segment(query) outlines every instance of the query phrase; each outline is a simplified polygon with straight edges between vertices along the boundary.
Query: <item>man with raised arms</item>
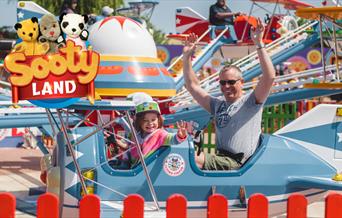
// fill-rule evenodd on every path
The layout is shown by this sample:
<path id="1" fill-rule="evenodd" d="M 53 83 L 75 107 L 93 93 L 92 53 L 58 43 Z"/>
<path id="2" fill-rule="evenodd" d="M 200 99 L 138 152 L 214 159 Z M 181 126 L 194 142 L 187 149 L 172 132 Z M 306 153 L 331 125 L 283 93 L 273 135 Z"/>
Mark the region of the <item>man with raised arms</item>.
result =
<path id="1" fill-rule="evenodd" d="M 256 46 L 262 72 L 262 76 L 254 90 L 245 94 L 243 91 L 243 79 L 241 70 L 235 66 L 227 66 L 223 67 L 219 74 L 219 85 L 223 96 L 217 98 L 209 95 L 201 86 L 192 68 L 191 59 L 196 47 L 197 35 L 190 34 L 183 49 L 184 77 L 187 89 L 198 103 L 207 111 L 214 116 L 216 127 L 216 144 L 217 154 L 201 153 L 195 158 L 197 166 L 204 170 L 227 170 L 238 169 L 255 151 L 257 147 L 261 132 L 261 119 L 263 106 L 268 96 L 275 77 L 275 70 L 270 58 L 267 53 L 262 42 L 264 27 L 259 18 L 257 28 L 252 28 L 252 39 Z"/>

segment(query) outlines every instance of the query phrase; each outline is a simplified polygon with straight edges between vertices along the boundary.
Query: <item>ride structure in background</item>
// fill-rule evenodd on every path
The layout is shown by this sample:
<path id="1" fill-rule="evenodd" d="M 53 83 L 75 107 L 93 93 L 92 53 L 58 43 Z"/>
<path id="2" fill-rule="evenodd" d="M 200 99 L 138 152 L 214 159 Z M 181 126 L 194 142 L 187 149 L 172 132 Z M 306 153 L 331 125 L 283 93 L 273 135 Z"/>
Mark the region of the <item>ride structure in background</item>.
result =
<path id="1" fill-rule="evenodd" d="M 271 17 L 267 14 L 265 21 L 267 25 L 265 29 L 264 40 L 265 43 L 269 43 L 277 39 L 287 32 L 299 28 L 294 17 L 284 14 L 274 14 L 279 6 L 279 5 L 283 5 L 286 10 L 292 10 L 303 7 L 312 7 L 312 5 L 298 1 L 294 1 L 258 0 L 252 0 L 252 5 L 248 15 L 240 15 L 235 18 L 234 23 L 234 29 L 239 41 L 238 45 L 252 45 L 252 42 L 250 38 L 250 28 L 256 25 L 256 18 L 252 15 L 254 7 L 256 6 L 268 12 L 265 8 L 259 5 L 258 2 L 271 3 L 275 4 Z M 188 33 L 194 33 L 199 36 L 204 35 L 199 42 L 210 42 L 212 39 L 209 32 L 207 32 L 210 27 L 210 23 L 205 17 L 188 7 L 176 9 L 176 34 L 170 34 L 169 38 L 184 39 Z M 217 29 L 210 31 L 217 31 L 216 36 L 223 30 Z M 230 33 L 225 33 L 228 38 Z"/>
<path id="2" fill-rule="evenodd" d="M 139 20 L 142 16 L 143 17 L 148 20 L 150 20 L 151 17 L 155 8 L 159 3 L 159 0 L 131 0 L 128 2 L 129 6 L 130 7 L 125 7 L 117 9 L 116 12 L 121 15 L 128 17 L 138 18 Z"/>
<path id="3" fill-rule="evenodd" d="M 321 52 L 323 53 L 324 42 L 323 39 L 323 23 L 326 20 L 332 24 L 333 35 L 332 36 L 334 48 L 333 49 L 335 59 L 336 71 L 332 78 L 328 79 L 327 76 L 330 73 L 326 69 L 325 59 L 322 59 L 323 73 L 324 79 L 323 77 L 323 82 L 315 81 L 311 84 L 305 84 L 304 87 L 309 88 L 332 89 L 342 89 L 342 84 L 340 80 L 340 76 L 339 65 L 340 65 L 338 49 L 338 45 L 336 33 L 336 27 L 341 28 L 342 27 L 337 21 L 342 18 L 342 8 L 338 7 L 323 7 L 321 8 L 299 9 L 296 13 L 297 15 L 306 19 L 315 20 L 319 20 L 319 27 L 321 38 Z M 331 35 L 328 29 L 326 28 L 327 32 Z"/>
<path id="4" fill-rule="evenodd" d="M 273 89 L 272 94 L 267 101 L 265 105 L 282 103 L 311 98 L 317 96 L 330 95 L 340 93 L 340 89 L 330 90 L 325 90 L 317 89 L 311 90 L 302 88 L 302 84 L 309 84 L 315 81 L 323 80 L 322 70 L 321 66 L 316 68 L 307 70 L 302 72 L 286 75 L 278 76 L 275 81 L 277 85 Z M 266 49 L 272 58 L 273 65 L 280 64 L 304 49 L 319 43 L 320 37 L 318 26 L 318 22 L 314 21 L 308 21 L 296 29 L 289 32 L 266 46 Z M 183 89 L 183 82 L 182 75 L 177 75 L 176 79 L 176 88 L 178 91 L 176 96 L 167 100 L 175 102 L 173 109 L 177 112 L 166 117 L 171 120 L 186 119 L 188 115 L 197 122 L 200 129 L 204 127 L 210 119 L 210 115 L 195 104 L 191 103 L 192 99 L 189 93 Z M 261 73 L 256 55 L 256 51 L 232 63 L 242 69 L 245 82 L 246 91 L 255 85 L 255 80 Z M 201 48 L 196 53 L 193 62 L 194 71 L 198 73 L 202 63 L 206 62 L 213 54 L 213 50 L 218 49 L 223 43 L 215 39 L 208 44 Z M 202 86 L 206 91 L 215 96 L 219 95 L 220 92 L 216 84 L 218 77 L 218 73 L 215 73 L 201 81 Z M 326 70 L 334 72 L 338 69 L 334 65 L 326 66 Z M 197 119 L 188 112 L 193 110 L 196 111 L 200 119 Z M 325 58 L 323 54 L 314 55 L 320 60 Z M 290 80 L 293 82 L 287 84 L 284 83 Z M 333 76 L 330 73 L 329 78 Z M 171 65 L 168 69 L 172 69 Z M 202 39 L 199 36 L 199 41 Z M 231 45 L 232 49 L 235 46 Z M 318 51 L 313 51 L 317 54 Z M 216 70 L 219 72 L 220 68 Z M 248 82 L 252 80 L 254 82 Z M 206 34 L 205 32 L 202 36 Z M 182 57 L 177 58 L 181 59 Z"/>

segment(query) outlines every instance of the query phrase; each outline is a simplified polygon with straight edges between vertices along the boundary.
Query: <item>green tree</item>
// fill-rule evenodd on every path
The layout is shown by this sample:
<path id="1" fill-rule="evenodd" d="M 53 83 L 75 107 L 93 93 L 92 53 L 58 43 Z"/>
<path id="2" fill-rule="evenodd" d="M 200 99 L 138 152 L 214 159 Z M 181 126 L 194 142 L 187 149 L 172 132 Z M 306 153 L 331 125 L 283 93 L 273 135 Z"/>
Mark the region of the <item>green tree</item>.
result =
<path id="1" fill-rule="evenodd" d="M 166 34 L 160 30 L 155 27 L 148 19 L 142 18 L 143 19 L 144 19 L 146 23 L 146 27 L 148 31 L 149 31 L 152 36 L 154 40 L 156 45 L 159 45 L 168 44 L 169 40 L 166 36 Z"/>
<path id="2" fill-rule="evenodd" d="M 17 36 L 16 32 L 12 26 L 4 26 L 0 27 L 0 39 L 16 39 L 17 37 Z"/>
<path id="3" fill-rule="evenodd" d="M 297 21 L 298 26 L 301 26 L 308 22 L 308 20 L 301 18 Z"/>
<path id="4" fill-rule="evenodd" d="M 123 0 L 78 0 L 78 8 L 81 14 L 90 14 L 95 13 L 93 14 L 98 14 L 100 13 L 103 6 L 109 6 L 113 8 L 117 8 L 123 5 Z M 47 10 L 56 15 L 58 15 L 60 11 L 60 9 L 63 3 L 63 0 L 32 0 Z"/>
<path id="5" fill-rule="evenodd" d="M 122 6 L 123 6 L 123 0 L 78 0 L 78 8 L 80 12 L 80 14 L 99 14 L 101 11 L 102 7 L 107 5 L 108 6 L 114 8 L 118 8 Z M 146 21 L 147 29 L 151 34 L 153 37 L 156 44 L 167 44 L 169 40 L 163 32 L 155 27 L 147 18 L 142 17 L 140 18 Z M 35 2 L 39 5 L 52 13 L 56 15 L 59 15 L 60 9 L 62 5 L 63 1 L 64 0 L 32 0 Z M 133 14 L 132 14 L 132 16 L 137 16 Z"/>

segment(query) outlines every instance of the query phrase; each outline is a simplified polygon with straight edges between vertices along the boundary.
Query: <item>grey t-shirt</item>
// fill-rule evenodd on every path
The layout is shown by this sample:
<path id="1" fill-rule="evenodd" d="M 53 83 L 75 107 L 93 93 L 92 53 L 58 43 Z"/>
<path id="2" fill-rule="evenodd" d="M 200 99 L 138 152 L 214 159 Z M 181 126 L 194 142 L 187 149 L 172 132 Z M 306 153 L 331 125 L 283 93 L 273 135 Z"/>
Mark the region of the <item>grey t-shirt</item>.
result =
<path id="1" fill-rule="evenodd" d="M 263 104 L 257 104 L 254 92 L 253 90 L 252 92 L 243 96 L 233 103 L 227 102 L 223 97 L 223 99 L 211 97 L 210 104 L 212 116 L 214 115 L 216 126 L 216 143 L 217 149 L 225 150 L 235 154 L 243 152 L 244 156 L 241 162 L 243 163 L 247 159 L 253 154 L 257 146 L 261 131 L 261 123 Z"/>

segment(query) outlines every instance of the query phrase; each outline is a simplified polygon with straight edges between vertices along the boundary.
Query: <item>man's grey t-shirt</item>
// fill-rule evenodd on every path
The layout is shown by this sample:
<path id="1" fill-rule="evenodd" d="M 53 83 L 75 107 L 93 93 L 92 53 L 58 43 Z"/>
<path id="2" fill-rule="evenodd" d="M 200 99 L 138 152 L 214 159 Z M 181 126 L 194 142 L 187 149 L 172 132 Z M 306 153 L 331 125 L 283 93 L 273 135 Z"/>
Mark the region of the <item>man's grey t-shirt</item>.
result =
<path id="1" fill-rule="evenodd" d="M 258 142 L 261 132 L 261 123 L 263 104 L 257 104 L 254 92 L 253 90 L 252 92 L 243 96 L 233 103 L 227 102 L 224 98 L 222 99 L 211 97 L 210 104 L 211 110 L 211 114 L 214 115 L 216 127 L 216 143 L 217 149 L 220 149 L 228 151 L 234 154 L 240 153 L 244 153 L 244 156 L 241 162 L 243 163 L 247 159 L 253 154 L 258 144 Z"/>

